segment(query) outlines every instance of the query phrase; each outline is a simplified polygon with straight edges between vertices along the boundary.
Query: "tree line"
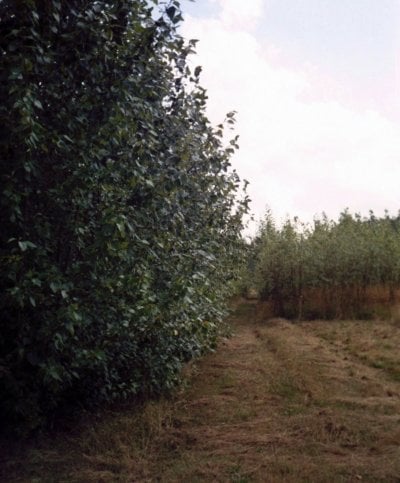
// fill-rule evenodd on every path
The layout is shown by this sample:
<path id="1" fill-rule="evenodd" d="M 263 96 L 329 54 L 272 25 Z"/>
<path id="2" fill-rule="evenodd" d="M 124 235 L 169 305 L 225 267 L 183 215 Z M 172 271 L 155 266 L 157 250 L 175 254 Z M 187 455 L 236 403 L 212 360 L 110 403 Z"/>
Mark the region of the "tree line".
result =
<path id="1" fill-rule="evenodd" d="M 400 215 L 378 217 L 371 211 L 367 218 L 344 210 L 337 221 L 331 220 L 324 214 L 311 224 L 302 223 L 298 218 L 288 219 L 280 227 L 275 223 L 272 213 L 268 211 L 250 248 L 248 268 L 244 283 L 246 291 L 250 286 L 258 291 L 262 299 L 270 301 L 274 314 L 290 318 L 328 318 L 386 316 L 388 307 L 396 301 L 396 292 L 400 285 Z"/>
<path id="2" fill-rule="evenodd" d="M 238 275 L 243 253 L 242 218 L 248 209 L 248 199 L 241 189 L 239 177 L 230 167 L 230 157 L 237 147 L 237 139 L 224 143 L 224 125 L 212 126 L 206 116 L 207 93 L 199 83 L 200 68 L 190 69 L 188 59 L 195 49 L 195 41 L 184 41 L 177 29 L 183 17 L 178 0 L 163 5 L 155 0 L 73 0 L 69 1 L 1 0 L 0 5 L 1 186 L 0 275 L 1 336 L 0 341 L 0 425 L 32 430 L 71 408 L 92 407 L 117 400 L 158 394 L 176 385 L 183 362 L 213 347 L 226 311 L 225 301 Z M 234 123 L 232 112 L 225 121 Z"/>

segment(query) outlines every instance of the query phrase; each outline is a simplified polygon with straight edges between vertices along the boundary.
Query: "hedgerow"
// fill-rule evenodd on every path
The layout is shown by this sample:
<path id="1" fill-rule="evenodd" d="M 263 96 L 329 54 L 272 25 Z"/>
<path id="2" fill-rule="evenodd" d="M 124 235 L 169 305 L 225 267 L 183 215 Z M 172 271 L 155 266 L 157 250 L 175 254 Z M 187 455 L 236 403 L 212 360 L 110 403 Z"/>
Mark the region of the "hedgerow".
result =
<path id="1" fill-rule="evenodd" d="M 206 92 L 199 84 L 200 69 L 190 70 L 187 59 L 194 51 L 195 42 L 183 40 L 176 29 L 183 17 L 177 0 L 163 7 L 145 0 L 75 0 L 67 1 L 4 0 L 0 1 L 1 94 L 1 204 L 0 257 L 1 263 L 0 420 L 13 427 L 36 428 L 62 409 L 77 405 L 87 407 L 133 396 L 155 394 L 168 390 L 176 383 L 182 363 L 213 346 L 225 311 L 225 300 L 238 273 L 244 245 L 241 238 L 242 216 L 247 211 L 248 197 L 242 195 L 238 175 L 230 169 L 230 157 L 237 147 L 236 138 L 224 145 L 223 125 L 214 128 L 206 118 Z"/>

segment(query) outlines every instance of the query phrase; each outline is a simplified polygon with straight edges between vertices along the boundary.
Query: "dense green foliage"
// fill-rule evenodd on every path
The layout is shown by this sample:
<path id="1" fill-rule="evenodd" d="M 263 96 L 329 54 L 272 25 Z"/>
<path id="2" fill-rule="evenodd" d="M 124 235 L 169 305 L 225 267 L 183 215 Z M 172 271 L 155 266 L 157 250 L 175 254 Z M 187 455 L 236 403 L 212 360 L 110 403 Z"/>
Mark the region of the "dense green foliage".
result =
<path id="1" fill-rule="evenodd" d="M 213 346 L 224 311 L 224 302 L 238 271 L 243 245 L 240 235 L 243 215 L 247 210 L 247 197 L 241 197 L 238 176 L 229 169 L 236 138 L 226 147 L 223 142 L 223 125 L 213 129 L 205 114 L 206 94 L 199 84 L 199 67 L 191 73 L 186 57 L 194 51 L 194 41 L 185 42 L 176 31 L 181 19 L 180 4 L 175 0 L 161 11 L 156 1 L 136 0 L 74 0 L 68 1 L 2 0 L 0 4 L 1 74 L 1 232 L 0 258 L 1 262 L 0 421 L 34 427 L 59 410 L 75 404 L 89 406 L 134 395 L 157 393 L 170 388 L 176 381 L 182 362 Z"/>
<path id="2" fill-rule="evenodd" d="M 271 301 L 276 314 L 292 318 L 312 318 L 316 317 L 333 318 L 348 316 L 359 317 L 368 315 L 366 304 L 373 293 L 386 293 L 387 302 L 393 302 L 396 289 L 400 287 L 400 216 L 392 217 L 388 214 L 380 219 L 371 212 L 369 218 L 364 218 L 357 214 L 353 215 L 346 211 L 340 214 L 339 221 L 329 220 L 325 215 L 320 219 L 315 220 L 313 226 L 300 223 L 297 219 L 286 221 L 280 229 L 275 225 L 271 212 L 267 214 L 252 245 L 251 266 L 248 276 L 248 285 L 256 287 L 262 298 Z"/>

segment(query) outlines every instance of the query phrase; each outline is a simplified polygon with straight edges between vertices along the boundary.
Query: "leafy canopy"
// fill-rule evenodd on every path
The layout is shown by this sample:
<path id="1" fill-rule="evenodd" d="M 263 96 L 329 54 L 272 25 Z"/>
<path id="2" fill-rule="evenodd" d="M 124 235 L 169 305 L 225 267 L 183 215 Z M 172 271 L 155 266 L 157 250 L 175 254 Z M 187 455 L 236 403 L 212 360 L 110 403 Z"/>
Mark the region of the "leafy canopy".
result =
<path id="1" fill-rule="evenodd" d="M 135 395 L 145 395 L 168 390 L 176 383 L 182 362 L 213 346 L 224 314 L 224 302 L 239 271 L 243 247 L 240 231 L 249 200 L 239 194 L 239 176 L 230 169 L 230 156 L 237 147 L 236 137 L 226 147 L 223 142 L 223 125 L 213 129 L 205 114 L 207 94 L 199 83 L 200 67 L 191 72 L 186 59 L 194 52 L 195 42 L 182 39 L 176 29 L 182 17 L 178 0 L 164 5 L 144 0 L 75 0 L 67 1 L 4 0 L 0 2 L 1 189 L 0 300 L 2 319 L 0 346 L 0 420 L 33 428 L 58 411 L 77 405 L 90 406 Z"/>

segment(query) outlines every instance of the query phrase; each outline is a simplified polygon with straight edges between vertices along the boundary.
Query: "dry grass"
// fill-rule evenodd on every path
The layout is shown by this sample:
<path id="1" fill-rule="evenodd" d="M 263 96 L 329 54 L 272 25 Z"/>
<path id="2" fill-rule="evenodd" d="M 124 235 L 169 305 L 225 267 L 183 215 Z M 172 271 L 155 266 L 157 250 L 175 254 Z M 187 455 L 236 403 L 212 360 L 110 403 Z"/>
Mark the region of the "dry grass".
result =
<path id="1" fill-rule="evenodd" d="M 397 377 L 399 366 L 400 328 L 393 323 L 349 321 L 291 323 L 281 319 L 266 320 L 267 310 L 252 302 L 238 306 L 232 322 L 236 333 L 231 339 L 221 341 L 219 350 L 187 368 L 187 385 L 171 399 L 148 403 L 139 409 L 104 414 L 102 420 L 82 427 L 73 435 L 65 435 L 29 447 L 3 462 L 3 479 L 8 482 L 228 482 L 400 482 L 400 383 Z"/>

